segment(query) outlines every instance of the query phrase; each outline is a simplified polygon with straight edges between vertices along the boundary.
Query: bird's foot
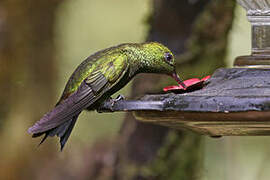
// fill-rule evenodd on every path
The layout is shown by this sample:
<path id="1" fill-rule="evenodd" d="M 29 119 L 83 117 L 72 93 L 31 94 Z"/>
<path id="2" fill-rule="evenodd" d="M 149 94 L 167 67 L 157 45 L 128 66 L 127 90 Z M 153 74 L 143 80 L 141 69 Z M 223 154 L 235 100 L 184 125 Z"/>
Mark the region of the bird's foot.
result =
<path id="1" fill-rule="evenodd" d="M 121 95 L 119 95 L 115 98 L 110 98 L 111 104 L 111 111 L 113 111 L 113 107 L 115 104 L 116 103 L 125 99 L 125 97 L 124 96 L 120 94 Z"/>
<path id="2" fill-rule="evenodd" d="M 125 97 L 124 96 L 120 94 L 121 95 L 119 95 L 115 98 L 111 98 L 111 97 L 107 100 L 110 102 L 109 109 L 111 109 L 107 111 L 111 112 L 115 111 L 113 110 L 114 108 L 113 107 L 115 104 L 116 103 L 119 101 L 121 101 L 125 99 Z M 101 110 L 103 109 L 98 108 L 95 110 L 99 113 L 105 112 Z M 103 102 L 101 105 L 102 108 L 103 104 Z"/>
<path id="3" fill-rule="evenodd" d="M 121 95 L 118 95 L 114 100 L 113 98 L 110 100 L 114 101 L 115 104 L 117 102 L 125 99 L 125 97 L 124 96 L 120 94 Z"/>

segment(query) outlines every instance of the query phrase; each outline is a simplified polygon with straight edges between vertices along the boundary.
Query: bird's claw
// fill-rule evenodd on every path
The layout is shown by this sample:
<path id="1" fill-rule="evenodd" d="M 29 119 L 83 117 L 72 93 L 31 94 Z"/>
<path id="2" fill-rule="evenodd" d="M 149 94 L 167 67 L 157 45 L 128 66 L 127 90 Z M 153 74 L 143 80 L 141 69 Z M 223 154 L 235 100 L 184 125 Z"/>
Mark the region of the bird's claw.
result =
<path id="1" fill-rule="evenodd" d="M 120 94 L 121 95 L 119 95 L 115 98 L 109 98 L 110 103 L 110 107 L 108 111 L 113 112 L 113 110 L 114 112 L 113 107 L 115 104 L 116 103 L 119 101 L 121 101 L 125 99 L 125 97 L 124 96 Z M 99 113 L 105 112 L 104 111 L 104 109 L 103 111 L 100 107 L 95 110 Z M 101 105 L 102 108 L 103 104 L 103 102 Z"/>
<path id="2" fill-rule="evenodd" d="M 115 98 L 111 98 L 111 111 L 113 111 L 113 107 L 115 104 L 116 103 L 125 99 L 125 97 L 124 96 L 120 94 L 121 95 L 119 95 Z"/>
<path id="3" fill-rule="evenodd" d="M 125 99 L 125 97 L 123 95 L 119 94 L 115 99 L 111 99 L 115 102 L 117 102 Z"/>

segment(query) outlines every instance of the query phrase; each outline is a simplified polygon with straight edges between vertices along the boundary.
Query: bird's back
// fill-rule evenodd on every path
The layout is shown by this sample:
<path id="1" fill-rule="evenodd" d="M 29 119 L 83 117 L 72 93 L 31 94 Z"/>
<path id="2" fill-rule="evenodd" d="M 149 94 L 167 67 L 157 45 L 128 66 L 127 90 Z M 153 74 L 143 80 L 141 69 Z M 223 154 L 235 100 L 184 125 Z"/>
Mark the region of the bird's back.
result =
<path id="1" fill-rule="evenodd" d="M 84 79 L 96 68 L 105 61 L 107 60 L 107 56 L 108 57 L 112 54 L 116 53 L 122 49 L 129 44 L 120 44 L 120 45 L 112 47 L 99 51 L 94 54 L 90 56 L 81 63 L 72 74 L 69 79 L 67 83 L 60 99 L 58 103 L 57 104 L 61 103 L 61 101 L 62 101 L 68 97 L 74 92 L 76 91 Z"/>

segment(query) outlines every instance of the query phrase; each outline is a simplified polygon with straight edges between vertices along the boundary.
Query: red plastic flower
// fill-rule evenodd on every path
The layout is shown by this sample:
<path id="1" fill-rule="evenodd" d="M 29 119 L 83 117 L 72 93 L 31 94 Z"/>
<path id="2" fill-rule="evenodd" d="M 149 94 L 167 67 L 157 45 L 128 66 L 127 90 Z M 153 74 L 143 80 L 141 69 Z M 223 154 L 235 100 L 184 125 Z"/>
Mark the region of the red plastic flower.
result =
<path id="1" fill-rule="evenodd" d="M 184 88 L 184 87 L 180 85 L 168 86 L 164 88 L 163 87 L 163 91 L 168 92 L 166 91 L 180 92 L 184 92 L 191 91 L 195 90 L 200 89 L 204 86 L 205 81 L 209 79 L 212 76 L 208 75 L 210 76 L 207 76 L 201 79 L 195 78 L 190 79 L 186 80 L 183 82 L 186 86 L 186 88 Z"/>

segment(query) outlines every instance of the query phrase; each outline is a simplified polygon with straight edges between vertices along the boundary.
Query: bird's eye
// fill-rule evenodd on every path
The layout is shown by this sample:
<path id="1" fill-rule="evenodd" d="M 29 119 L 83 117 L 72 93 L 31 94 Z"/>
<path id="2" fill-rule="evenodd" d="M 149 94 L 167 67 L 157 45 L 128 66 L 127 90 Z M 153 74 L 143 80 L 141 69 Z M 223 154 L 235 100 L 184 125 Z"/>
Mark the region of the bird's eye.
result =
<path id="1" fill-rule="evenodd" d="M 171 62 L 173 58 L 173 56 L 169 53 L 165 53 L 165 55 L 164 56 L 166 61 Z"/>

